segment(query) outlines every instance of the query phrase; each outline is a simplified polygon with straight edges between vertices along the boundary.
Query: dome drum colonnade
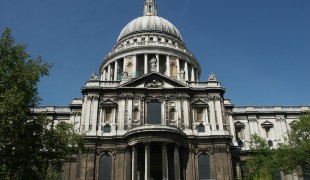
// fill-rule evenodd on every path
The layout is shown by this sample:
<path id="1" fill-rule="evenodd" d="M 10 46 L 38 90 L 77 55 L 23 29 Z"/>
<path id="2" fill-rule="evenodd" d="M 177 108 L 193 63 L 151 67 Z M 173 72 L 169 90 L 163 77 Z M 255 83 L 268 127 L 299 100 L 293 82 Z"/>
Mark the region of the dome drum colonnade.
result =
<path id="1" fill-rule="evenodd" d="M 124 27 L 119 36 L 116 44 L 112 51 L 105 59 L 100 68 L 100 81 L 125 81 L 155 71 L 178 80 L 189 81 L 198 81 L 200 74 L 200 66 L 195 57 L 189 52 L 187 50 L 180 34 L 176 27 L 166 19 L 157 16 L 156 4 L 152 1 L 146 1 L 144 11 L 144 16 L 136 18 Z M 153 6 L 149 10 L 147 6 Z"/>

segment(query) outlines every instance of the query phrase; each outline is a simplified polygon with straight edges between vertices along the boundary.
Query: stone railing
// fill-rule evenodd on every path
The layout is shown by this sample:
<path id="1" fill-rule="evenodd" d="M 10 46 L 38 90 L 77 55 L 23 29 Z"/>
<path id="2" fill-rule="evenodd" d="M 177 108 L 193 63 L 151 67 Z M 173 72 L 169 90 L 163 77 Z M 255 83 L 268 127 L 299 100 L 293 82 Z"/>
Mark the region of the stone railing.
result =
<path id="1" fill-rule="evenodd" d="M 243 107 L 236 107 L 232 110 L 235 112 L 252 111 L 299 111 L 297 112 L 304 111 L 310 111 L 310 106 L 247 106 Z"/>
<path id="2" fill-rule="evenodd" d="M 85 85 L 86 87 L 90 87 L 94 86 L 93 87 L 97 86 L 106 87 L 115 87 L 120 85 L 120 81 L 104 81 L 94 80 L 90 80 L 92 81 L 87 81 Z"/>
<path id="3" fill-rule="evenodd" d="M 131 43 L 124 45 L 120 45 L 114 48 L 106 57 L 107 58 L 115 53 L 123 50 L 128 48 L 144 46 L 154 45 L 156 46 L 167 47 L 183 51 L 184 52 L 186 52 L 192 56 L 194 55 L 188 51 L 187 50 L 185 47 L 169 43 L 165 42 L 151 41 L 143 41 L 141 42 L 137 42 Z"/>
<path id="4" fill-rule="evenodd" d="M 31 110 L 34 110 L 32 111 L 36 113 L 45 112 L 70 112 L 70 110 L 71 112 L 70 107 L 66 106 L 38 106 L 40 107 L 36 107 Z"/>
<path id="5" fill-rule="evenodd" d="M 206 82 L 192 81 L 187 81 L 186 84 L 192 87 L 199 87 L 203 88 L 208 86 L 208 83 Z"/>

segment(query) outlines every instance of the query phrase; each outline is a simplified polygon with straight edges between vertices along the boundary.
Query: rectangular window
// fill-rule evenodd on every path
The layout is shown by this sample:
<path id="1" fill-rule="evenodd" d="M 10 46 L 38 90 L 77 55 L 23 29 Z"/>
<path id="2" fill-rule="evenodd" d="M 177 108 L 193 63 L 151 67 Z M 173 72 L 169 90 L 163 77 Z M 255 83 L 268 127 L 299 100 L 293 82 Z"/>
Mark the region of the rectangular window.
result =
<path id="1" fill-rule="evenodd" d="M 147 111 L 147 124 L 161 124 L 161 103 L 157 102 L 150 102 L 149 104 L 148 102 Z"/>

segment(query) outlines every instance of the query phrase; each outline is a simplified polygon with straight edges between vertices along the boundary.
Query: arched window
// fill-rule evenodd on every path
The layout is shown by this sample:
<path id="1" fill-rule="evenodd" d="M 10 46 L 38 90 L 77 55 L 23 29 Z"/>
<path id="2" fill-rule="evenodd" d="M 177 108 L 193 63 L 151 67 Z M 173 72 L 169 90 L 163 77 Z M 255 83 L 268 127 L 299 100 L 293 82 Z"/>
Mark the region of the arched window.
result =
<path id="1" fill-rule="evenodd" d="M 138 108 L 134 108 L 133 113 L 133 120 L 139 120 L 140 119 L 139 116 L 139 109 Z"/>
<path id="2" fill-rule="evenodd" d="M 210 179 L 212 178 L 211 171 L 210 157 L 205 153 L 201 153 L 203 154 L 199 155 L 198 161 L 199 169 L 199 180 L 205 180 Z"/>
<path id="3" fill-rule="evenodd" d="M 112 157 L 110 155 L 106 154 L 105 154 L 100 157 L 99 168 L 100 168 L 99 171 L 99 180 L 112 180 Z"/>
<path id="4" fill-rule="evenodd" d="M 169 114 L 169 119 L 171 120 L 175 120 L 176 118 L 175 119 L 176 112 L 175 108 L 171 108 Z"/>

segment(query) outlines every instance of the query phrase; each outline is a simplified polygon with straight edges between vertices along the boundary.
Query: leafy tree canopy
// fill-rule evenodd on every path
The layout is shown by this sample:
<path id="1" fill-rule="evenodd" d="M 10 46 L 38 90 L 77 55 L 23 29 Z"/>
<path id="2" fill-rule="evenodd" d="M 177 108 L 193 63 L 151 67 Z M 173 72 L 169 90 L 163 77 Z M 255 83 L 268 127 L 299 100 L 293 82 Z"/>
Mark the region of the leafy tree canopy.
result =
<path id="1" fill-rule="evenodd" d="M 51 163 L 59 163 L 64 159 L 70 156 L 78 150 L 82 145 L 82 137 L 74 132 L 73 125 L 62 122 L 54 126 L 52 121 L 47 118 L 44 114 L 38 115 L 34 115 L 30 110 L 40 102 L 38 94 L 37 84 L 42 76 L 47 76 L 51 65 L 43 61 L 41 57 L 33 58 L 26 51 L 26 45 L 20 44 L 15 44 L 14 39 L 10 32 L 10 29 L 6 28 L 0 38 L 0 158 L 0 177 L 4 179 L 45 179 Z"/>
<path id="2" fill-rule="evenodd" d="M 283 144 L 279 144 L 279 147 L 276 149 L 271 149 L 267 144 L 266 140 L 262 138 L 255 134 L 251 138 L 251 144 L 250 148 L 251 152 L 250 158 L 246 162 L 246 179 L 262 180 L 265 179 L 275 179 L 275 176 L 279 175 L 280 170 L 285 174 L 297 173 L 300 176 L 305 176 L 309 177 L 310 163 L 310 114 L 308 113 L 299 117 L 299 121 L 295 123 L 289 133 L 287 141 Z"/>

